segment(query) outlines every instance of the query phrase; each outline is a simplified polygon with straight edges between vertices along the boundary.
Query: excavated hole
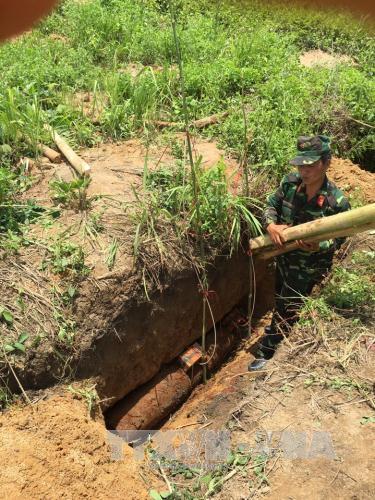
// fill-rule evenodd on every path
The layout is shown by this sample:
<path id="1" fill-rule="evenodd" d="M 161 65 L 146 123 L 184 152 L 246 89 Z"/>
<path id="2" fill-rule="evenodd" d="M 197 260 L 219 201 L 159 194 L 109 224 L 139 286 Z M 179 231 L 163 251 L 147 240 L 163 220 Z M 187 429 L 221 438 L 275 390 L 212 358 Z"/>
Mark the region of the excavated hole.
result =
<path id="1" fill-rule="evenodd" d="M 202 367 L 199 359 L 189 368 L 183 365 L 181 358 L 183 354 L 189 352 L 189 347 L 177 358 L 167 365 L 163 366 L 157 375 L 153 377 L 150 381 L 134 390 L 106 411 L 104 415 L 107 429 L 118 431 L 158 430 L 179 410 L 184 406 L 195 388 L 203 384 L 202 375 Z M 231 357 L 235 357 L 241 345 L 248 335 L 247 318 L 247 303 L 248 299 L 246 295 L 236 307 L 220 321 L 216 325 L 216 347 L 215 343 L 215 330 L 211 328 L 206 337 L 206 347 L 209 360 L 207 373 L 208 379 L 220 371 L 224 363 Z M 262 316 L 272 307 L 272 277 L 269 276 L 268 285 L 257 297 L 254 312 L 254 318 Z M 200 344 L 200 340 L 193 345 Z M 190 353 L 193 359 L 194 353 Z"/>
<path id="2" fill-rule="evenodd" d="M 375 151 L 374 149 L 370 149 L 365 151 L 354 160 L 360 167 L 362 169 L 366 171 L 371 173 L 375 173 Z"/>

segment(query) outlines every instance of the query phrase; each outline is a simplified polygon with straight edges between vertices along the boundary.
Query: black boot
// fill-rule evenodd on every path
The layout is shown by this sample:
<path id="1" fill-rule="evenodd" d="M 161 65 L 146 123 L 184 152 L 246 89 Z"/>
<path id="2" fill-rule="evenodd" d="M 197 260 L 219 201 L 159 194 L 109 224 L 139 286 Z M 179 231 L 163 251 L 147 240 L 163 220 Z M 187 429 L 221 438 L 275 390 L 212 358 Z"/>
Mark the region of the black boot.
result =
<path id="1" fill-rule="evenodd" d="M 259 358 L 254 359 L 248 366 L 248 371 L 257 371 L 262 370 L 265 366 L 267 362 L 268 361 L 264 358 L 259 357 Z"/>
<path id="2" fill-rule="evenodd" d="M 260 341 L 260 343 L 255 355 L 256 359 L 249 363 L 248 367 L 248 371 L 255 371 L 260 370 L 264 368 L 268 360 L 272 358 L 276 350 L 273 344 L 272 340 L 275 335 L 272 332 L 272 325 L 265 326 L 265 334 Z"/>

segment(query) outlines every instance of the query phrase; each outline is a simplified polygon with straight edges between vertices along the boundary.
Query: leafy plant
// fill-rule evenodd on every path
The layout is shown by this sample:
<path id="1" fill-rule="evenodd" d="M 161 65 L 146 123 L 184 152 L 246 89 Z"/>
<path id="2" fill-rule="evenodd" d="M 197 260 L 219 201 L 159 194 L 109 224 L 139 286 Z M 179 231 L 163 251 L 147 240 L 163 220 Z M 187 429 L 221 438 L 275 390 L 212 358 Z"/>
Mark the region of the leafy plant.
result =
<path id="1" fill-rule="evenodd" d="M 332 320 L 335 314 L 331 307 L 326 301 L 324 297 L 318 296 L 320 297 L 308 297 L 304 299 L 304 304 L 300 312 L 299 319 L 299 323 L 301 326 L 314 325 L 317 318 L 324 320 Z"/>
<path id="2" fill-rule="evenodd" d="M 0 320 L 4 321 L 7 325 L 11 326 L 13 323 L 14 317 L 13 319 L 13 314 L 8 310 L 3 307 L 0 307 Z"/>
<path id="3" fill-rule="evenodd" d="M 366 417 L 362 417 L 361 421 L 360 419 L 360 424 L 363 425 L 370 423 L 375 423 L 375 416 L 364 416 Z"/>
<path id="4" fill-rule="evenodd" d="M 361 387 L 362 386 L 358 382 L 351 379 L 342 379 L 337 377 L 326 381 L 325 384 L 328 387 L 335 390 L 340 390 L 344 389 L 348 390 L 357 389 Z"/>
<path id="5" fill-rule="evenodd" d="M 15 353 L 20 352 L 24 354 L 26 352 L 25 343 L 29 336 L 27 333 L 21 333 L 18 337 L 18 338 L 15 342 L 4 344 L 4 348 L 7 353 L 12 353 L 17 354 Z"/>
<path id="6" fill-rule="evenodd" d="M 91 181 L 90 177 L 81 177 L 71 181 L 57 180 L 51 181 L 50 185 L 53 193 L 53 201 L 66 207 L 81 211 L 87 210 L 90 206 L 91 200 L 87 196 L 87 189 Z"/>
<path id="7" fill-rule="evenodd" d="M 262 482 L 267 482 L 264 472 L 264 468 L 267 460 L 263 455 L 253 455 L 246 451 L 238 449 L 231 451 L 226 460 L 208 470 L 202 468 L 190 467 L 175 460 L 169 460 L 159 454 L 150 444 L 146 449 L 148 457 L 153 464 L 163 468 L 165 474 L 170 476 L 170 486 L 173 492 L 159 492 L 155 490 L 150 490 L 149 494 L 152 499 L 159 500 L 162 498 L 170 498 L 194 500 L 199 498 L 208 498 L 218 493 L 228 479 L 232 476 L 234 472 L 247 473 L 247 466 L 251 465 L 251 469 L 255 470 L 255 475 L 260 478 L 263 473 Z M 185 480 L 185 486 L 181 486 L 181 480 Z"/>
<path id="8" fill-rule="evenodd" d="M 354 308 L 360 306 L 367 305 L 375 301 L 375 297 L 372 285 L 368 277 L 351 272 L 344 268 L 336 267 L 329 282 L 325 287 L 323 291 L 323 295 L 328 303 L 339 308 Z"/>
<path id="9" fill-rule="evenodd" d="M 50 265 L 52 272 L 59 274 L 70 274 L 74 276 L 85 275 L 90 271 L 85 264 L 85 257 L 84 252 L 81 246 L 65 241 L 59 241 L 54 245 L 49 248 L 49 257 L 44 261 L 43 266 L 45 268 L 48 263 Z"/>
<path id="10" fill-rule="evenodd" d="M 92 417 L 94 412 L 97 407 L 99 400 L 95 387 L 95 385 L 85 388 L 74 388 L 71 384 L 68 388 L 68 391 L 74 395 L 85 400 L 87 405 L 88 411 L 88 417 Z"/>

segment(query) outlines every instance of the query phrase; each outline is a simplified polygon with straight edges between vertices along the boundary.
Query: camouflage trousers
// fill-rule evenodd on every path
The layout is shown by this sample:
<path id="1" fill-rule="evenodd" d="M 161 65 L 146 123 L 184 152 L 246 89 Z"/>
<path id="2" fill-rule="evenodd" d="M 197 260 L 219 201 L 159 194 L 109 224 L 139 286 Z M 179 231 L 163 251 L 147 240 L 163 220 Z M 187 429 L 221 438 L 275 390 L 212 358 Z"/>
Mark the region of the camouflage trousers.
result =
<path id="1" fill-rule="evenodd" d="M 270 327 L 268 327 L 266 335 L 262 339 L 258 349 L 257 356 L 269 359 L 273 356 L 278 344 L 288 335 L 292 327 L 299 318 L 299 312 L 303 304 L 306 297 L 309 296 L 314 286 L 321 282 L 331 267 L 331 261 L 325 262 L 315 258 L 315 266 L 313 258 L 309 260 L 307 268 L 305 259 L 301 258 L 299 252 L 291 252 L 290 254 L 278 256 L 276 263 L 275 298 L 275 308 Z"/>

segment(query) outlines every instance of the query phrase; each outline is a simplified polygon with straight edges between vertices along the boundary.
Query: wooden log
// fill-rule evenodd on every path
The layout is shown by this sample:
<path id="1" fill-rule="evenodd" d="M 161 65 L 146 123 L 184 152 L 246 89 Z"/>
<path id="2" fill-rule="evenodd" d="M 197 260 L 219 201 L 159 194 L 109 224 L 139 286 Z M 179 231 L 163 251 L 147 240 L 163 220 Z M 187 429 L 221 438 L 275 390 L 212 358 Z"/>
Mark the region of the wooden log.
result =
<path id="1" fill-rule="evenodd" d="M 327 217 L 322 218 L 285 229 L 283 233 L 287 242 L 298 240 L 305 240 L 311 238 L 323 236 L 321 240 L 331 239 L 331 235 L 339 231 L 342 236 L 353 234 L 352 229 L 362 227 L 375 222 L 375 203 L 369 205 Z M 250 240 L 250 248 L 254 253 L 275 247 L 270 237 L 266 235 Z"/>
<path id="2" fill-rule="evenodd" d="M 212 115 L 201 119 L 195 120 L 191 122 L 191 126 L 196 128 L 201 129 L 206 127 L 220 122 L 224 118 L 229 115 L 229 111 L 226 112 Z M 178 128 L 182 129 L 185 125 L 181 122 L 175 122 L 156 120 L 152 120 L 152 124 L 159 128 Z"/>
<path id="3" fill-rule="evenodd" d="M 171 127 L 183 128 L 183 123 L 181 122 L 174 122 L 158 120 L 152 120 L 154 121 L 150 122 L 158 128 L 173 128 Z"/>
<path id="4" fill-rule="evenodd" d="M 212 125 L 218 123 L 223 119 L 229 115 L 229 114 L 228 110 L 227 112 L 216 114 L 197 120 L 193 121 L 192 124 L 195 128 L 204 128 L 210 125 Z"/>
<path id="5" fill-rule="evenodd" d="M 46 157 L 53 163 L 61 163 L 62 159 L 61 153 L 60 153 L 49 147 L 43 144 L 38 144 L 38 146 L 41 151 L 44 155 Z"/>
<path id="6" fill-rule="evenodd" d="M 256 255 L 256 257 L 262 260 L 266 260 L 279 255 L 295 250 L 299 248 L 298 244 L 295 242 L 289 242 L 278 248 L 274 247 L 269 249 L 268 248 L 258 252 Z M 363 232 L 375 229 L 375 222 L 373 222 L 362 226 L 335 232 L 329 235 L 329 239 L 350 236 Z M 303 240 L 307 243 L 315 243 L 327 240 L 327 236 L 320 236 L 318 237 L 308 238 Z"/>
<path id="7" fill-rule="evenodd" d="M 46 125 L 45 128 L 50 131 L 53 140 L 58 148 L 79 176 L 87 176 L 90 174 L 91 168 L 84 160 L 79 157 L 61 136 L 54 130 L 50 126 Z"/>

